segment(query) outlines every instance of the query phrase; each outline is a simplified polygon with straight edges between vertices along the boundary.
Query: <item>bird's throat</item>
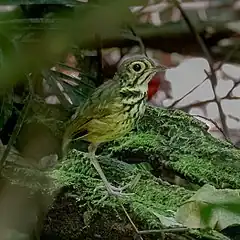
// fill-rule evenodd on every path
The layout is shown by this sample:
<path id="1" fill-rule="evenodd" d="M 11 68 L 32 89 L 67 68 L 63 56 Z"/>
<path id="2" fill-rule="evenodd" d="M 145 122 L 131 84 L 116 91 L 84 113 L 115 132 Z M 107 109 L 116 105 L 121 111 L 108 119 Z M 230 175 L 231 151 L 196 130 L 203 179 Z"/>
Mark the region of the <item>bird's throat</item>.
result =
<path id="1" fill-rule="evenodd" d="M 132 105 L 139 104 L 143 101 L 145 101 L 147 96 L 147 87 L 145 88 L 134 88 L 126 87 L 120 91 L 120 94 L 122 99 L 122 103 L 125 105 Z"/>
<path id="2" fill-rule="evenodd" d="M 125 88 L 124 91 L 122 91 L 120 92 L 122 97 L 122 103 L 125 110 L 135 122 L 137 120 L 141 117 L 142 117 L 145 111 L 146 106 L 147 90 L 146 88 L 146 91 L 143 91 L 143 88 L 138 88 L 140 89 L 134 88 Z"/>

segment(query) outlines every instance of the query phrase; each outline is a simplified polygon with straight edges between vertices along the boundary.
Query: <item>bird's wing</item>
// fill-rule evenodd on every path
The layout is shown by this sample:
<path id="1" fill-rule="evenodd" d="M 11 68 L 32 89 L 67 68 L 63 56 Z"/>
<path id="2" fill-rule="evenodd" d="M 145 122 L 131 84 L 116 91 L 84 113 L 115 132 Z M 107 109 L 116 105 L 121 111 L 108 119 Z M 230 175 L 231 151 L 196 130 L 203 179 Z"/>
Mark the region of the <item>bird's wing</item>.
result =
<path id="1" fill-rule="evenodd" d="M 88 133 L 87 128 L 87 124 L 94 119 L 95 120 L 99 120 L 105 116 L 113 114 L 116 112 L 118 112 L 121 106 L 121 102 L 118 88 L 119 88 L 118 82 L 111 80 L 109 80 L 96 89 L 80 110 L 79 108 L 77 113 L 67 129 L 66 133 L 70 138 L 76 140 L 85 137 Z"/>

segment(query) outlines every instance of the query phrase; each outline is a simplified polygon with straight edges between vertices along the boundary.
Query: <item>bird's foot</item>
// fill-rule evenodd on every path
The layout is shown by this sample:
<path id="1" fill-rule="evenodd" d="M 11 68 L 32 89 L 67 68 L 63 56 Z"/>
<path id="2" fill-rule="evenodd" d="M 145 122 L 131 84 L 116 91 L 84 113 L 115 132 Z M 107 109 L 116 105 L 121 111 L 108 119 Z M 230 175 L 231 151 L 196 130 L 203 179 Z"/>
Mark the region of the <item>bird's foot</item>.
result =
<path id="1" fill-rule="evenodd" d="M 134 194 L 135 193 L 124 193 L 123 191 L 129 188 L 131 189 L 132 188 L 137 184 L 141 176 L 139 173 L 131 182 L 122 187 L 116 187 L 112 185 L 108 182 L 105 184 L 104 185 L 107 191 L 110 196 L 123 197 L 130 196 Z"/>
<path id="2" fill-rule="evenodd" d="M 109 196 L 119 198 L 124 197 L 128 197 L 133 195 L 133 193 L 126 193 L 122 192 L 130 185 L 128 185 L 121 187 L 117 187 L 113 186 L 109 183 L 107 187 L 105 184 L 103 186 L 102 184 L 96 188 L 95 188 L 94 192 L 95 191 L 100 188 L 104 188 L 105 192 L 104 190 L 104 196 L 98 201 L 97 205 L 100 204 L 106 200 Z"/>
<path id="3" fill-rule="evenodd" d="M 102 183 L 100 186 L 96 187 L 94 191 L 96 191 L 100 189 L 105 189 L 106 191 L 106 196 L 104 198 L 108 196 L 123 197 L 125 197 L 133 195 L 133 193 L 124 193 L 123 191 L 129 187 L 131 185 L 129 184 L 128 184 L 122 187 L 116 187 L 112 185 L 109 182 L 103 185 Z"/>
<path id="4" fill-rule="evenodd" d="M 106 185 L 106 188 L 108 192 L 108 194 L 112 196 L 121 197 L 133 195 L 133 193 L 124 193 L 123 191 L 129 187 L 130 185 L 128 184 L 122 187 L 118 187 L 112 186 L 110 183 L 107 187 Z"/>

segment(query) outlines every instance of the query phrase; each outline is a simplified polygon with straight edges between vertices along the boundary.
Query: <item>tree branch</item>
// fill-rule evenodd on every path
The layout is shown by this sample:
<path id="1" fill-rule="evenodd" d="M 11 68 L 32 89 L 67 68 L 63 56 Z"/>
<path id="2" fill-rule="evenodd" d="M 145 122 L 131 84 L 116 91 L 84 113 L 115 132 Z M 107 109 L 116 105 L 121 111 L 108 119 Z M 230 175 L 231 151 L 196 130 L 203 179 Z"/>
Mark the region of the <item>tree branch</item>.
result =
<path id="1" fill-rule="evenodd" d="M 187 24 L 191 32 L 195 37 L 197 41 L 201 47 L 209 64 L 211 75 L 210 75 L 205 71 L 209 78 L 211 82 L 212 89 L 214 94 L 214 99 L 217 105 L 220 117 L 223 130 L 226 136 L 229 137 L 228 128 L 226 122 L 226 117 L 224 113 L 222 108 L 221 103 L 216 93 L 217 78 L 213 67 L 214 63 L 211 55 L 205 43 L 196 30 L 188 17 L 178 2 L 179 1 L 173 0 L 171 0 L 176 7 L 178 8 Z"/>

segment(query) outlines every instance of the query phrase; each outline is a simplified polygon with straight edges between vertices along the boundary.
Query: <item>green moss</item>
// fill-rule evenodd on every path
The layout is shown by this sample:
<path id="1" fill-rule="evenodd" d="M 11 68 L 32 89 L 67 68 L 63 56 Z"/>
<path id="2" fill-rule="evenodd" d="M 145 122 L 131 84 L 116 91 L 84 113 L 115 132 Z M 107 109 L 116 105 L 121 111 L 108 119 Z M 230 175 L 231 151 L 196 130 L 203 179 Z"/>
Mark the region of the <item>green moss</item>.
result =
<path id="1" fill-rule="evenodd" d="M 124 205 L 133 220 L 143 229 L 154 229 L 174 223 L 174 213 L 184 201 L 195 193 L 180 187 L 163 184 L 148 171 L 115 159 L 123 159 L 127 156 L 140 158 L 150 162 L 156 161 L 157 164 L 165 163 L 176 171 L 200 183 L 209 183 L 220 187 L 224 182 L 234 187 L 239 187 L 240 181 L 239 161 L 240 157 L 239 151 L 230 144 L 216 139 L 207 133 L 205 125 L 184 113 L 180 111 L 172 111 L 161 109 L 156 109 L 149 107 L 145 115 L 138 124 L 137 130 L 124 137 L 104 146 L 102 153 L 98 158 L 106 176 L 111 183 L 116 186 L 122 186 L 132 181 L 137 175 L 141 174 L 141 178 L 133 188 L 129 188 L 125 192 L 134 194 L 120 199 L 108 196 L 98 175 L 85 153 L 73 150 L 69 153 L 66 159 L 53 170 L 39 172 L 43 179 L 41 184 L 33 187 L 51 192 L 63 186 L 78 204 L 81 213 L 90 216 L 88 222 L 92 222 L 96 214 L 111 216 L 119 216 L 128 222 L 120 204 Z M 52 120 L 57 116 L 60 126 L 63 122 L 61 114 L 50 110 L 46 107 L 46 112 L 42 110 L 38 115 L 33 115 L 33 120 L 38 119 L 54 130 L 58 128 L 58 123 L 53 129 L 49 124 L 48 119 Z M 36 173 L 29 170 L 29 178 L 25 171 L 14 174 L 15 184 L 25 185 Z M 22 184 L 17 181 L 23 174 L 26 178 Z M 33 111 L 38 113 L 38 104 Z M 12 182 L 12 171 L 9 175 Z M 38 178 L 33 182 L 38 182 Z"/>
<path id="2" fill-rule="evenodd" d="M 195 191 L 190 191 L 180 187 L 168 185 L 164 183 L 160 183 L 158 179 L 152 176 L 148 171 L 139 169 L 135 165 L 131 165 L 103 155 L 98 157 L 104 172 L 110 182 L 121 185 L 125 183 L 129 183 L 137 174 L 141 174 L 141 178 L 133 188 L 126 189 L 125 193 L 129 193 L 129 195 L 119 199 L 106 195 L 105 189 L 99 187 L 103 185 L 98 175 L 93 167 L 90 163 L 86 154 L 80 151 L 72 150 L 68 155 L 66 160 L 57 169 L 53 171 L 52 176 L 58 185 L 70 187 L 70 196 L 75 198 L 82 212 L 84 212 L 84 223 L 91 226 L 95 224 L 100 215 L 100 219 L 104 218 L 104 221 L 108 221 L 114 216 L 116 217 L 115 222 L 119 219 L 123 222 L 129 222 L 122 208 L 123 205 L 133 221 L 141 230 L 146 229 L 157 229 L 180 224 L 175 221 L 175 213 L 179 206 L 193 195 Z M 195 235 L 199 239 L 209 239 L 216 234 L 203 232 L 196 230 L 187 234 L 188 237 L 195 239 Z M 177 238 L 180 233 L 172 234 Z M 213 239 L 222 239 L 221 236 Z M 112 224 L 110 220 L 110 226 Z"/>
<path id="3" fill-rule="evenodd" d="M 163 217 L 174 217 L 173 212 L 176 211 L 180 204 L 184 202 L 192 193 L 182 188 L 178 188 L 171 186 L 163 186 L 152 180 L 144 179 L 140 181 L 134 189 L 134 194 L 135 195 L 124 201 L 125 203 L 129 204 L 129 208 L 134 214 L 136 220 L 140 220 L 145 223 L 147 223 L 146 227 L 151 228 L 158 227 L 162 224 L 164 225 L 159 217 L 159 216 Z"/>
<path id="4" fill-rule="evenodd" d="M 53 176 L 59 185 L 68 186 L 74 189 L 76 200 L 85 202 L 90 208 L 105 209 L 108 209 L 110 214 L 114 210 L 122 214 L 121 202 L 126 207 L 136 221 L 141 221 L 145 227 L 151 228 L 161 226 L 161 222 L 158 216 L 169 217 L 173 217 L 173 213 L 181 203 L 192 196 L 193 192 L 177 187 L 166 185 L 161 185 L 156 178 L 152 176 L 149 172 L 139 169 L 132 165 L 112 159 L 106 156 L 100 156 L 99 160 L 104 171 L 109 181 L 117 186 L 127 184 L 137 176 L 137 174 L 141 174 L 141 178 L 133 188 L 126 190 L 126 192 L 131 194 L 119 200 L 112 197 L 107 197 L 105 189 L 101 188 L 102 182 L 95 170 L 88 160 L 87 155 L 78 151 L 74 150 L 69 153 L 68 157 L 58 169 L 53 171 Z"/>
<path id="5" fill-rule="evenodd" d="M 208 182 L 218 187 L 227 186 L 235 188 L 240 188 L 240 151 L 233 146 L 228 142 L 216 139 L 209 134 L 205 125 L 196 119 L 181 111 L 172 111 L 164 109 L 158 109 L 149 107 L 145 115 L 141 120 L 138 125 L 137 131 L 130 134 L 109 144 L 104 152 L 110 152 L 115 156 L 121 158 L 121 156 L 140 156 L 147 161 L 155 161 L 164 160 L 172 169 L 201 184 Z"/>

